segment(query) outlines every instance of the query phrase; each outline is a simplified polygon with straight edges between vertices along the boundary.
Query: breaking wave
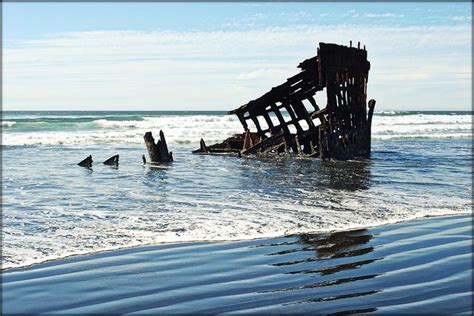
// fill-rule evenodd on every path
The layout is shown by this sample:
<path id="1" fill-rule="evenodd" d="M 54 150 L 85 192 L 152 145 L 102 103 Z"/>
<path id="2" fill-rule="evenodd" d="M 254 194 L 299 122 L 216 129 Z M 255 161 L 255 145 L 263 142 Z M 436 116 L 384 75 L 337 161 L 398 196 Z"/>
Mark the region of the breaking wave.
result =
<path id="1" fill-rule="evenodd" d="M 242 128 L 237 118 L 223 113 L 174 115 L 149 114 L 137 115 L 115 113 L 107 115 L 96 116 L 92 115 L 74 116 L 69 115 L 57 116 L 48 115 L 23 118 L 15 116 L 15 121 L 11 120 L 2 121 L 2 128 L 6 128 L 2 134 L 2 144 L 11 146 L 24 145 L 60 145 L 69 146 L 107 144 L 142 144 L 144 132 L 163 130 L 169 141 L 178 144 L 198 143 L 202 137 L 209 143 L 221 141 L 234 133 L 242 133 Z M 391 112 L 376 113 L 373 120 L 372 138 L 377 140 L 431 138 L 467 138 L 472 136 L 472 115 L 463 113 L 453 114 L 449 113 L 427 114 L 404 112 Z"/>
<path id="2" fill-rule="evenodd" d="M 1 123 L 1 127 L 3 128 L 7 127 L 11 127 L 15 125 L 17 123 L 14 121 L 2 121 Z"/>

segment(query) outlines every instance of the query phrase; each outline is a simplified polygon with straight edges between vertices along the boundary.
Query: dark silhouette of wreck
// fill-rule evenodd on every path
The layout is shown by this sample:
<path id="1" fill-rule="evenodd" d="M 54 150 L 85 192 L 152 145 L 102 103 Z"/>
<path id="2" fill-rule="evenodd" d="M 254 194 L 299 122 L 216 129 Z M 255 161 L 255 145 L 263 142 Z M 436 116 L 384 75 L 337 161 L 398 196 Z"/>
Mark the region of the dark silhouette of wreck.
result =
<path id="1" fill-rule="evenodd" d="M 284 83 L 272 89 L 260 97 L 230 112 L 238 117 L 244 129 L 244 133 L 234 135 L 221 143 L 207 146 L 202 138 L 200 148 L 192 153 L 207 154 L 216 154 L 231 153 L 241 155 L 256 155 L 260 156 L 290 153 L 312 157 L 343 160 L 357 158 L 369 158 L 371 149 L 371 122 L 376 100 L 370 100 L 367 107 L 367 83 L 370 66 L 365 48 L 361 49 L 359 43 L 357 48 L 333 44 L 319 43 L 317 55 L 298 64 L 301 72 L 290 78 Z M 327 105 L 318 105 L 314 97 L 317 92 L 324 93 L 326 91 Z M 281 112 L 285 110 L 288 114 L 284 116 Z"/>

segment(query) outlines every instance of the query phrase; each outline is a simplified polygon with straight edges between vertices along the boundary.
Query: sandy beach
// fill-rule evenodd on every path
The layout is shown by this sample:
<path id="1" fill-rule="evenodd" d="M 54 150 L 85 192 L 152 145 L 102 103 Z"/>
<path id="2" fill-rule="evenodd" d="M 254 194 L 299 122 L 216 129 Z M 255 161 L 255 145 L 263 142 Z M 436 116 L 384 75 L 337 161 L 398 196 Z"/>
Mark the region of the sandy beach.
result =
<path id="1" fill-rule="evenodd" d="M 4 271 L 2 278 L 3 292 L 3 313 L 269 313 L 472 313 L 472 216 L 463 215 L 421 219 L 382 227 L 325 234 L 307 234 L 270 239 L 215 243 L 203 242 L 166 244 L 133 248 L 62 259 L 28 267 Z"/>

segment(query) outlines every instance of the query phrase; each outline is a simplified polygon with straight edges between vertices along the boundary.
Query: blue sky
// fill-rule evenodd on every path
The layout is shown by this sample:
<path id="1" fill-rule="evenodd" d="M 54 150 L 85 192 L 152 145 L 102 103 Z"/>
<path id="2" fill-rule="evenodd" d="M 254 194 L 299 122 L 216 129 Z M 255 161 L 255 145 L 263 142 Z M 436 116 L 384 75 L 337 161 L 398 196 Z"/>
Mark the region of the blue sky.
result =
<path id="1" fill-rule="evenodd" d="M 379 110 L 471 110 L 471 41 L 472 7 L 470 3 L 187 3 L 3 3 L 4 110 L 229 110 L 259 96 L 298 71 L 296 67 L 300 61 L 315 55 L 318 42 L 345 44 L 358 41 L 367 46 L 372 67 L 369 78 L 368 98 L 375 98 Z"/>

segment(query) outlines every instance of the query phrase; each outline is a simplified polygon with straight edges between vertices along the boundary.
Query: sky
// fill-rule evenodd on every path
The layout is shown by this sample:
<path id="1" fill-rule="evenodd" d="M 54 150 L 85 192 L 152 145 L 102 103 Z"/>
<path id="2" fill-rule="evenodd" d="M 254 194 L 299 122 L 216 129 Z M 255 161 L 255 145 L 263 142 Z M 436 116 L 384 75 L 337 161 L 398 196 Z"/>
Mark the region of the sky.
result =
<path id="1" fill-rule="evenodd" d="M 368 98 L 377 100 L 377 110 L 471 110 L 472 52 L 472 3 L 452 3 L 3 3 L 3 32 L 2 43 L 3 65 L 3 110 L 231 110 L 259 96 L 298 72 L 298 63 L 316 55 L 319 41 L 348 45 L 350 40 L 366 45 L 371 66 L 368 85 Z"/>

